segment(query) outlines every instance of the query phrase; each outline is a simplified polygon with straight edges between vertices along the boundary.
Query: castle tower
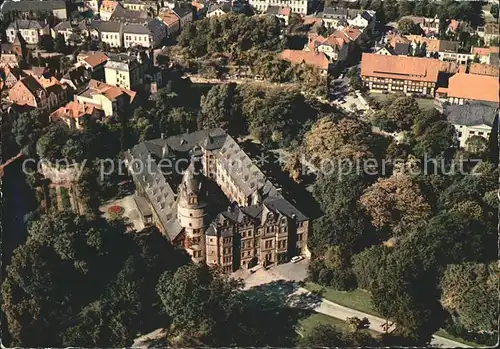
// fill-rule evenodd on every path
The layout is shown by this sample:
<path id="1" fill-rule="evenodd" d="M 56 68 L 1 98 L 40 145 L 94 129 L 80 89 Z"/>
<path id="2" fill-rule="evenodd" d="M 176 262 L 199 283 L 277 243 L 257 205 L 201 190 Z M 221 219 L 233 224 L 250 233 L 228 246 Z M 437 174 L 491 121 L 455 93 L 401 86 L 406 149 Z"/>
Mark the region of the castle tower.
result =
<path id="1" fill-rule="evenodd" d="M 177 206 L 177 216 L 179 224 L 184 228 L 185 234 L 185 248 L 192 258 L 194 262 L 205 262 L 205 232 L 207 219 L 205 210 L 206 206 L 205 197 L 203 193 L 201 171 L 195 169 L 195 163 L 191 162 L 189 166 L 185 171 L 180 185 Z"/>

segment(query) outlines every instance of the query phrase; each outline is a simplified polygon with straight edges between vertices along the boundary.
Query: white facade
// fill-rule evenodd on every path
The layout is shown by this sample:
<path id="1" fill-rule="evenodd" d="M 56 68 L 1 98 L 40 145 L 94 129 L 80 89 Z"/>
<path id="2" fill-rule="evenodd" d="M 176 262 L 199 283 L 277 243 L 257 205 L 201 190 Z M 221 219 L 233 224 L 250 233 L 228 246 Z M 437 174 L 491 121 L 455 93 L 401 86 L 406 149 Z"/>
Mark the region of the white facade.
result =
<path id="1" fill-rule="evenodd" d="M 253 0 L 249 0 L 249 4 L 259 12 L 263 13 L 267 12 L 268 6 L 277 6 L 282 8 L 286 7 L 290 7 L 293 13 L 295 13 L 303 15 L 307 15 L 308 11 L 308 4 L 310 0 Z"/>
<path id="2" fill-rule="evenodd" d="M 226 14 L 222 9 L 219 8 L 211 12 L 207 13 L 206 17 L 209 18 L 214 17 L 218 17 L 222 16 Z"/>
<path id="3" fill-rule="evenodd" d="M 16 37 L 16 33 L 19 32 L 27 44 L 38 44 L 40 36 L 42 35 L 41 30 L 35 29 L 19 29 L 17 30 L 11 27 L 7 29 L 7 38 L 9 43 L 13 43 L 15 41 Z"/>
<path id="4" fill-rule="evenodd" d="M 152 34 L 138 34 L 128 33 L 124 30 L 124 47 L 127 48 L 136 46 L 149 47 L 147 48 L 155 46 L 154 45 L 154 41 L 153 36 Z"/>
<path id="5" fill-rule="evenodd" d="M 99 7 L 98 0 L 85 0 L 84 3 L 85 7 L 86 7 L 91 10 L 94 14 L 97 14 L 99 11 Z"/>
<path id="6" fill-rule="evenodd" d="M 107 44 L 111 47 L 122 47 L 123 45 L 123 36 L 121 31 L 118 32 L 114 31 L 110 32 L 102 31 L 101 34 L 101 41 Z"/>
<path id="7" fill-rule="evenodd" d="M 466 144 L 467 140 L 473 136 L 480 136 L 488 140 L 492 129 L 490 126 L 483 124 L 470 126 L 453 124 L 456 131 L 457 137 L 462 148 L 466 148 Z"/>

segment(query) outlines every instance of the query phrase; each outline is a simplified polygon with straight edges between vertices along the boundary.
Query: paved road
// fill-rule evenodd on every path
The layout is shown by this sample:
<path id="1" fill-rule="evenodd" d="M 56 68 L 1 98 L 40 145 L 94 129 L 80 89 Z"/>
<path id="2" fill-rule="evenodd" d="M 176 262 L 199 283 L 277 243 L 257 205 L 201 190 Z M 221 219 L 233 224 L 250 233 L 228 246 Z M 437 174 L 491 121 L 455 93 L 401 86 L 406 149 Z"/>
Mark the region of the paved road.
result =
<path id="1" fill-rule="evenodd" d="M 287 304 L 292 307 L 304 308 L 333 317 L 344 320 L 348 317 L 368 318 L 370 322 L 369 328 L 374 331 L 381 333 L 385 332 L 382 327 L 386 320 L 375 316 L 343 306 L 319 297 L 315 301 L 309 302 L 304 302 L 303 298 L 311 300 L 315 297 L 310 291 L 304 288 L 296 286 L 292 288 L 292 292 L 283 296 L 288 297 Z M 266 270 L 263 268 L 252 274 L 247 271 L 240 271 L 233 276 L 239 277 L 244 279 L 246 289 L 250 289 L 254 287 L 275 282 L 279 280 L 292 281 L 301 281 L 305 279 L 307 275 L 308 260 L 304 260 L 296 264 L 288 263 L 276 266 Z M 451 348 L 460 347 L 467 348 L 467 345 L 434 335 L 430 345 L 437 347 L 447 347 Z M 284 293 L 287 288 L 283 288 Z M 305 297 L 297 297 L 301 295 Z M 390 331 L 394 329 L 393 326 Z"/>

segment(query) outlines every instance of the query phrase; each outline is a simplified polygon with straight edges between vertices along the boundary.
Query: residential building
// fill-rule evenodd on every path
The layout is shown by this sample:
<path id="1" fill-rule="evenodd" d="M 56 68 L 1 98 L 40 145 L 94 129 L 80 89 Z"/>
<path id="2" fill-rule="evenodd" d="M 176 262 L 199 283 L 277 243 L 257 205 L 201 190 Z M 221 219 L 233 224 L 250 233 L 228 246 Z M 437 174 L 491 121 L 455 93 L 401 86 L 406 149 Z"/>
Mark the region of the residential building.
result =
<path id="1" fill-rule="evenodd" d="M 449 105 L 444 110 L 444 114 L 446 115 L 448 122 L 454 126 L 460 146 L 463 148 L 467 148 L 467 140 L 474 136 L 480 136 L 488 140 L 499 108 L 493 104 L 476 102 L 474 103 L 468 103 L 461 105 Z"/>
<path id="2" fill-rule="evenodd" d="M 148 16 L 148 12 L 144 11 L 139 11 L 129 10 L 124 8 L 118 5 L 115 10 L 110 17 L 109 21 L 116 21 L 126 23 L 136 23 L 143 24 L 147 22 L 151 18 Z"/>
<path id="3" fill-rule="evenodd" d="M 99 73 L 101 70 L 104 74 L 104 67 L 109 57 L 105 53 L 98 51 L 94 52 L 81 52 L 77 57 L 77 65 L 82 66 L 89 70 L 94 74 Z"/>
<path id="4" fill-rule="evenodd" d="M 435 18 L 420 17 L 414 16 L 406 16 L 402 18 L 404 18 L 409 19 L 413 21 L 415 25 L 418 25 L 426 35 L 428 35 L 433 34 L 438 35 L 440 31 L 440 22 L 439 18 L 435 17 Z"/>
<path id="5" fill-rule="evenodd" d="M 468 73 L 473 74 L 481 75 L 498 76 L 500 75 L 499 66 L 497 65 L 492 65 L 476 63 L 471 63 L 469 69 Z"/>
<path id="6" fill-rule="evenodd" d="M 167 35 L 170 36 L 177 34 L 180 30 L 180 21 L 179 17 L 171 10 L 169 9 L 164 11 L 160 12 L 158 18 L 163 21 L 164 24 L 166 25 Z"/>
<path id="7" fill-rule="evenodd" d="M 143 142 L 130 149 L 125 155 L 127 165 L 136 185 L 136 200 L 140 214 L 146 224 L 154 224 L 175 245 L 184 248 L 195 262 L 221 267 L 226 273 L 242 268 L 249 268 L 257 264 L 268 265 L 281 263 L 298 254 L 310 255 L 307 245 L 310 224 L 309 219 L 281 195 L 280 190 L 271 183 L 231 136 L 217 128 Z M 186 166 L 176 171 L 160 167 L 160 160 L 185 160 Z M 213 199 L 223 194 L 233 204 L 229 207 L 217 207 Z M 148 170 L 139 164 L 148 162 Z"/>
<path id="8" fill-rule="evenodd" d="M 325 53 L 314 51 L 299 50 L 295 50 L 285 49 L 280 55 L 280 59 L 288 61 L 294 64 L 305 64 L 316 68 L 320 70 L 323 74 L 327 74 L 331 63 L 330 60 Z"/>
<path id="9" fill-rule="evenodd" d="M 440 69 L 440 61 L 434 59 L 402 56 L 391 56 L 379 55 L 371 53 L 363 53 L 361 64 L 361 76 L 364 86 L 373 91 L 380 92 L 401 92 L 409 94 L 413 93 L 431 96 L 434 95 Z"/>
<path id="10" fill-rule="evenodd" d="M 288 21 L 290 16 L 292 12 L 291 8 L 289 7 L 269 6 L 266 13 L 268 15 L 274 16 L 282 20 L 283 20 L 284 24 L 288 26 Z"/>
<path id="11" fill-rule="evenodd" d="M 305 51 L 310 51 L 318 53 L 323 53 L 329 58 L 330 62 L 340 61 L 344 61 L 347 57 L 349 52 L 349 44 L 350 40 L 340 31 L 337 31 L 332 34 L 326 38 L 318 35 L 309 35 L 309 43 L 305 46 Z"/>
<path id="12" fill-rule="evenodd" d="M 414 52 L 418 46 L 426 51 L 426 57 L 430 57 L 437 58 L 442 61 L 449 61 L 456 62 L 460 64 L 465 64 L 468 62 L 473 60 L 474 54 L 470 53 L 460 52 L 460 42 L 455 41 L 432 39 L 416 35 L 408 35 L 407 37 L 411 42 L 411 46 Z"/>
<path id="13" fill-rule="evenodd" d="M 232 4 L 229 2 L 223 2 L 225 3 L 216 4 L 218 3 L 213 3 L 208 6 L 208 9 L 206 15 L 207 18 L 215 17 L 219 17 L 231 12 Z"/>
<path id="14" fill-rule="evenodd" d="M 499 47 L 497 46 L 492 46 L 490 47 L 472 47 L 471 52 L 474 56 L 474 58 L 480 59 L 479 60 L 479 62 L 483 64 L 495 64 L 495 62 L 498 62 L 499 51 Z"/>
<path id="15" fill-rule="evenodd" d="M 176 6 L 171 10 L 179 17 L 180 21 L 180 25 L 181 29 L 186 23 L 189 23 L 193 21 L 193 9 L 190 7 L 184 7 Z"/>
<path id="16" fill-rule="evenodd" d="M 50 84 L 46 84 L 46 81 L 42 81 L 31 75 L 23 78 L 17 82 L 10 88 L 8 98 L 12 102 L 21 106 L 26 106 L 43 110 L 51 111 L 66 101 L 66 92 L 64 87 L 58 83 Z"/>
<path id="17" fill-rule="evenodd" d="M 98 14 L 99 12 L 99 0 L 83 0 L 84 6 L 91 10 L 93 14 Z"/>
<path id="18" fill-rule="evenodd" d="M 112 1 L 104 0 L 106 1 L 102 1 L 101 6 L 99 11 L 100 19 L 103 21 L 109 21 L 111 17 L 118 7 L 119 8 L 123 8 L 121 4 L 117 1 Z"/>
<path id="19" fill-rule="evenodd" d="M 500 31 L 500 24 L 498 23 L 487 23 L 484 27 L 484 41 L 486 45 L 493 46 L 499 45 Z"/>
<path id="20" fill-rule="evenodd" d="M 95 80 L 91 80 L 88 85 L 87 89 L 74 96 L 75 101 L 86 106 L 93 106 L 102 111 L 106 117 L 116 116 L 120 111 L 130 109 L 134 104 L 136 96 L 136 92 L 111 85 Z"/>
<path id="21" fill-rule="evenodd" d="M 148 48 L 158 47 L 163 40 L 165 39 L 167 31 L 166 25 L 160 20 L 155 18 L 155 19 L 150 20 L 146 25 L 130 23 L 123 26 L 124 43 L 124 47 L 127 48 L 136 46 L 140 46 Z"/>
<path id="22" fill-rule="evenodd" d="M 40 36 L 50 34 L 48 25 L 41 21 L 18 19 L 9 24 L 6 30 L 7 38 L 8 42 L 12 43 L 15 41 L 18 34 L 19 33 L 27 44 L 35 45 L 39 43 Z"/>
<path id="23" fill-rule="evenodd" d="M 22 71 L 22 70 L 15 66 L 11 66 L 7 64 L 8 65 L 3 65 L 0 70 L 0 77 L 2 81 L 2 86 L 0 86 L 0 90 L 4 87 L 8 88 L 12 88 L 15 84 L 23 78 L 27 76 L 27 74 Z"/>
<path id="24" fill-rule="evenodd" d="M 153 11 L 156 13 L 157 9 L 157 5 L 156 1 L 140 0 L 123 0 L 122 3 L 123 7 L 128 10 L 137 11 L 142 11 L 144 12 Z"/>
<path id="25" fill-rule="evenodd" d="M 106 44 L 110 47 L 123 47 L 123 23 L 120 22 L 102 21 L 99 24 L 98 30 L 100 33 L 100 38 L 102 42 Z"/>
<path id="26" fill-rule="evenodd" d="M 138 57 L 124 54 L 119 54 L 117 55 L 110 55 L 104 69 L 105 69 L 105 79 L 106 83 L 112 85 L 124 88 L 124 89 L 133 90 L 137 89 L 143 82 L 144 74 L 143 67 L 139 66 L 143 63 L 138 61 Z"/>
<path id="27" fill-rule="evenodd" d="M 71 88 L 72 92 L 79 92 L 83 90 L 88 84 L 91 78 L 91 71 L 87 69 L 83 66 L 78 66 L 71 69 L 65 74 L 60 78 L 60 83 L 66 85 Z"/>
<path id="28" fill-rule="evenodd" d="M 302 15 L 307 15 L 309 8 L 313 2 L 312 0 L 249 0 L 249 4 L 260 13 L 266 13 L 269 6 L 277 6 L 281 8 L 284 7 L 290 7 L 293 13 L 296 13 Z"/>
<path id="29" fill-rule="evenodd" d="M 0 11 L 2 16 L 10 12 L 14 12 L 24 17 L 29 16 L 35 12 L 41 12 L 50 11 L 57 18 L 65 21 L 68 17 L 65 1 L 61 0 L 30 1 L 26 0 L 20 1 L 15 1 L 5 0 L 0 6 Z"/>
<path id="30" fill-rule="evenodd" d="M 344 27 L 351 26 L 359 28 L 363 30 L 367 28 L 373 28 L 375 21 L 375 11 L 343 8 L 333 7 L 325 7 L 323 12 L 322 19 L 324 24 L 326 28 L 340 29 Z"/>
<path id="31" fill-rule="evenodd" d="M 65 105 L 59 108 L 50 114 L 49 117 L 50 122 L 61 122 L 65 124 L 68 128 L 80 130 L 83 129 L 84 125 L 88 122 L 92 120 L 96 121 L 101 120 L 104 116 L 103 111 L 92 105 L 81 104 L 75 101 L 70 101 Z"/>
<path id="32" fill-rule="evenodd" d="M 495 76 L 458 73 L 449 78 L 448 83 L 448 87 L 439 87 L 436 91 L 436 97 L 451 104 L 459 104 L 461 105 L 471 101 L 479 101 L 499 104 L 499 82 L 498 77 Z"/>
<path id="33" fill-rule="evenodd" d="M 69 43 L 73 38 L 76 40 L 83 40 L 91 34 L 90 26 L 85 21 L 81 21 L 77 23 L 73 23 L 69 21 L 62 21 L 56 25 L 51 31 L 54 39 L 60 34 L 64 37 L 66 43 Z M 99 38 L 95 33 L 93 39 L 99 40 Z M 79 37 L 73 37 L 77 35 Z"/>
<path id="34" fill-rule="evenodd" d="M 12 66 L 19 66 L 20 61 L 27 60 L 30 53 L 27 47 L 24 39 L 19 32 L 15 36 L 13 43 L 4 43 L 0 44 L 0 63 L 4 64 L 8 64 Z"/>

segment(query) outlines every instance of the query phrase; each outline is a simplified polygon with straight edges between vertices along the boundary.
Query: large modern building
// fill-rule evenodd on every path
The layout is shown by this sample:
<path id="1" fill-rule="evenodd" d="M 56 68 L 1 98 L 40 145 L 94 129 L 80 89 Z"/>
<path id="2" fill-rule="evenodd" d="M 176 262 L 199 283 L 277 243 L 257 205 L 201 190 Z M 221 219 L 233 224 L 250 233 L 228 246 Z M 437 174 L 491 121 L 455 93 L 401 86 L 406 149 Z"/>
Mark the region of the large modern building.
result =
<path id="1" fill-rule="evenodd" d="M 217 128 L 143 142 L 126 152 L 127 166 L 136 184 L 136 202 L 145 224 L 155 224 L 175 245 L 184 247 L 195 262 L 205 262 L 209 265 L 221 267 L 227 272 L 260 264 L 268 265 L 288 261 L 290 257 L 300 254 L 308 255 L 307 242 L 310 220 L 282 196 L 280 189 L 271 183 L 233 138 L 221 129 Z"/>
<path id="2" fill-rule="evenodd" d="M 400 56 L 390 56 L 367 53 L 363 53 L 361 64 L 361 75 L 364 85 L 372 91 L 389 92 L 396 92 L 411 93 L 434 96 L 434 94 L 441 66 L 441 61 L 430 58 L 424 58 Z"/>

